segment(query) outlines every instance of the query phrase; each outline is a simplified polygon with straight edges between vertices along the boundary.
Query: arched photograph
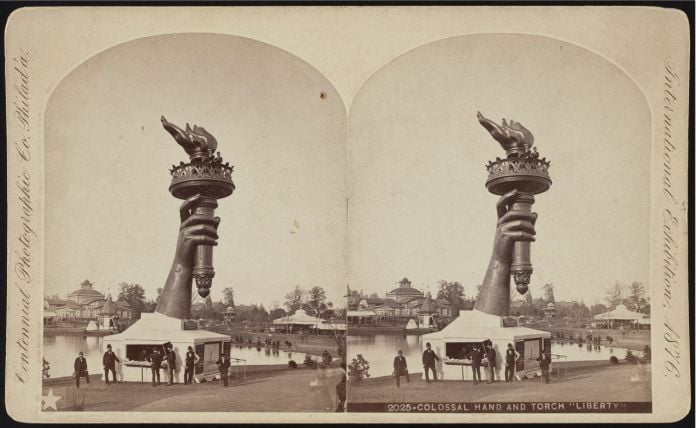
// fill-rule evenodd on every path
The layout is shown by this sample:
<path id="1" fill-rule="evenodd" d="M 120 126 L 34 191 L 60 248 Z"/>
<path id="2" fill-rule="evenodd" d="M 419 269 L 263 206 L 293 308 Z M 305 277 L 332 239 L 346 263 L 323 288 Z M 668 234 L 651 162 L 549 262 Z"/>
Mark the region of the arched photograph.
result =
<path id="1" fill-rule="evenodd" d="M 452 396 L 471 405 L 525 401 L 559 401 L 590 402 L 616 399 L 647 403 L 651 401 L 649 255 L 651 116 L 645 96 L 628 75 L 605 58 L 576 45 L 552 38 L 518 34 L 482 34 L 444 39 L 414 49 L 385 64 L 364 83 L 351 107 L 349 122 L 350 171 L 348 344 L 351 373 L 348 398 L 352 410 L 370 403 L 452 402 Z"/>
<path id="2" fill-rule="evenodd" d="M 46 108 L 46 247 L 43 357 L 48 367 L 43 388 L 78 398 L 62 401 L 60 410 L 109 411 L 334 411 L 339 402 L 345 336 L 343 251 L 345 228 L 345 110 L 337 91 L 315 68 L 288 52 L 254 40 L 219 34 L 172 34 L 136 39 L 101 52 L 78 66 L 57 85 Z"/>

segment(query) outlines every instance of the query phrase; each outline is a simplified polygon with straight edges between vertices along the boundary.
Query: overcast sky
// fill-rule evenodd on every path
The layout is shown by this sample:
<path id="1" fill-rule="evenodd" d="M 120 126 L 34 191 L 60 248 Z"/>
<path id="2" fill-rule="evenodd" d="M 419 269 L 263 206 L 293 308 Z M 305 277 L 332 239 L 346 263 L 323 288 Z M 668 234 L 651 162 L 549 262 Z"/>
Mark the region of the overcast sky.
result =
<path id="1" fill-rule="evenodd" d="M 145 38 L 109 49 L 76 68 L 56 89 L 46 111 L 46 293 L 64 296 L 88 277 L 100 291 L 116 293 L 119 281 L 141 283 L 151 299 L 164 283 L 173 257 L 178 228 L 178 201 L 169 194 L 169 166 L 188 159 L 184 152 L 162 128 L 158 118 L 163 114 L 173 123 L 202 125 L 217 138 L 223 158 L 235 166 L 236 193 L 220 202 L 220 243 L 215 249 L 216 276 L 211 294 L 218 301 L 227 285 L 236 288 L 236 303 L 283 304 L 283 296 L 295 286 L 324 286 L 330 300 L 341 303 L 347 281 L 353 289 L 384 294 L 406 275 L 416 287 L 435 292 L 438 280 L 460 281 L 470 296 L 484 277 L 492 246 L 496 197 L 485 190 L 486 163 L 505 153 L 476 120 L 477 109 L 498 122 L 502 117 L 519 121 L 532 131 L 539 153 L 550 160 L 553 185 L 547 193 L 537 196 L 537 242 L 532 244 L 533 277 L 529 290 L 538 297 L 545 282 L 554 283 L 556 300 L 584 299 L 588 304 L 603 299 L 603 290 L 615 282 L 648 281 L 649 164 L 650 134 L 648 109 L 640 92 L 625 74 L 603 59 L 576 46 L 541 37 L 512 35 L 468 36 L 441 41 L 418 48 L 390 62 L 368 79 L 352 103 L 348 120 L 342 102 L 329 82 L 305 62 L 277 48 L 231 36 L 189 34 Z M 349 135 L 349 189 L 346 182 L 346 131 Z"/>
<path id="2" fill-rule="evenodd" d="M 150 299 L 165 282 L 174 254 L 179 224 L 179 203 L 168 191 L 171 166 L 189 158 L 160 124 L 160 115 L 183 127 L 186 122 L 203 126 L 218 139 L 218 150 L 234 167 L 235 194 L 220 201 L 216 214 L 221 217 L 219 246 L 213 251 L 216 275 L 211 292 L 214 300 L 220 300 L 224 288 L 231 285 L 236 291 L 236 303 L 283 304 L 283 296 L 296 285 L 308 288 L 315 285 L 324 287 L 330 300 L 341 305 L 345 292 L 344 251 L 345 229 L 345 143 L 346 113 L 342 102 L 329 82 L 305 62 L 277 48 L 233 36 L 188 34 L 145 38 L 109 49 L 76 68 L 55 89 L 46 112 L 46 293 L 64 296 L 88 277 L 100 291 L 116 294 L 118 282 L 141 283 Z"/>
<path id="3" fill-rule="evenodd" d="M 543 37 L 512 35 L 483 35 L 447 39 L 415 49 L 384 66 L 367 81 L 352 104 L 349 124 L 351 140 L 349 278 L 352 288 L 383 294 L 406 275 L 416 287 L 435 292 L 437 280 L 460 281 L 471 296 L 484 276 L 491 252 L 496 220 L 496 197 L 485 190 L 486 163 L 505 153 L 475 118 L 477 110 L 497 122 L 504 118 L 517 120 L 533 132 L 539 153 L 551 161 L 550 174 L 554 184 L 549 191 L 536 197 L 537 241 L 532 244 L 531 259 L 535 270 L 529 287 L 533 296 L 541 296 L 543 283 L 554 283 L 556 300 L 584 299 L 587 304 L 604 298 L 603 290 L 618 280 L 622 282 L 641 281 L 648 287 L 650 115 L 641 93 L 625 74 L 603 59 L 579 47 Z"/>

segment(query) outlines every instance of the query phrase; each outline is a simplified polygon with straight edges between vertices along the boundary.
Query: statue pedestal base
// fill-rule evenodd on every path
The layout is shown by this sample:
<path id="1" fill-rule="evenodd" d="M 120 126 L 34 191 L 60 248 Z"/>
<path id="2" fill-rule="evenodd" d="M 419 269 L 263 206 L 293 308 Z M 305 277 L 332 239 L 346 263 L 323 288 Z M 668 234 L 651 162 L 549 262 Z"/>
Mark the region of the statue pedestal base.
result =
<path id="1" fill-rule="evenodd" d="M 441 358 L 437 365 L 438 379 L 453 380 L 473 380 L 471 361 L 465 357 L 470 352 L 474 345 L 479 345 L 483 350 L 483 343 L 491 343 L 496 353 L 495 381 L 505 380 L 505 352 L 510 342 L 520 355 L 516 365 L 516 374 L 538 370 L 538 364 L 536 360 L 542 352 L 550 352 L 551 340 L 551 333 L 539 330 L 514 325 L 511 318 L 492 315 L 474 310 L 461 310 L 459 316 L 441 331 L 424 335 L 421 340 L 421 346 L 424 351 L 426 343 L 431 343 L 431 349 Z M 483 364 L 480 368 L 483 382 L 488 380 L 488 367 Z"/>
<path id="2" fill-rule="evenodd" d="M 198 381 L 204 378 L 211 378 L 219 372 L 215 363 L 223 352 L 229 353 L 231 340 L 230 336 L 204 330 L 188 329 L 189 324 L 183 320 L 156 313 L 142 313 L 140 319 L 122 333 L 103 337 L 101 352 L 105 352 L 107 345 L 111 345 L 113 351 L 122 363 L 116 366 L 117 380 L 128 382 L 152 382 L 152 374 L 150 366 L 146 359 L 156 347 L 161 349 L 165 343 L 171 343 L 176 356 L 176 361 L 173 379 L 174 383 L 184 383 L 185 357 L 190 345 L 200 358 L 194 372 L 194 378 Z M 161 383 L 169 382 L 168 369 L 164 367 L 160 370 Z"/>

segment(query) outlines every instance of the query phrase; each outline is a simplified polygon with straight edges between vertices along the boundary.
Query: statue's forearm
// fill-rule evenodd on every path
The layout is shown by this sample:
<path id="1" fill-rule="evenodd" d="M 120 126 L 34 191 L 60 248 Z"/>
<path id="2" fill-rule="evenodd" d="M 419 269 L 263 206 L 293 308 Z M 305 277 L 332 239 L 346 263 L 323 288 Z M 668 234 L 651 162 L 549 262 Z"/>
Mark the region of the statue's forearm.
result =
<path id="1" fill-rule="evenodd" d="M 189 308 L 192 294 L 192 267 L 184 265 L 175 261 L 171 268 L 156 308 L 156 312 L 175 318 L 184 319 L 189 317 L 188 310 L 183 308 Z"/>
<path id="2" fill-rule="evenodd" d="M 509 310 L 510 288 L 510 264 L 501 261 L 492 256 L 477 300 L 475 306 L 476 310 L 499 316 L 507 316 Z"/>

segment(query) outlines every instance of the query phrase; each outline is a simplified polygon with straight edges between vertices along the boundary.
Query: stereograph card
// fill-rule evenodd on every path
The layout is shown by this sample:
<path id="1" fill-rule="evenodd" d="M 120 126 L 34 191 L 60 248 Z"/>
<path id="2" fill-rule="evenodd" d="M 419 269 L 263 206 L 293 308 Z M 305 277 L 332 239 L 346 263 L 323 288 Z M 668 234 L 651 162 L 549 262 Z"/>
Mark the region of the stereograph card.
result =
<path id="1" fill-rule="evenodd" d="M 682 419 L 690 409 L 688 233 L 689 19 L 678 9 L 650 7 L 443 7 L 66 7 L 17 9 L 6 24 L 8 260 L 5 400 L 8 413 L 17 421 L 58 423 L 239 422 L 665 422 Z"/>

